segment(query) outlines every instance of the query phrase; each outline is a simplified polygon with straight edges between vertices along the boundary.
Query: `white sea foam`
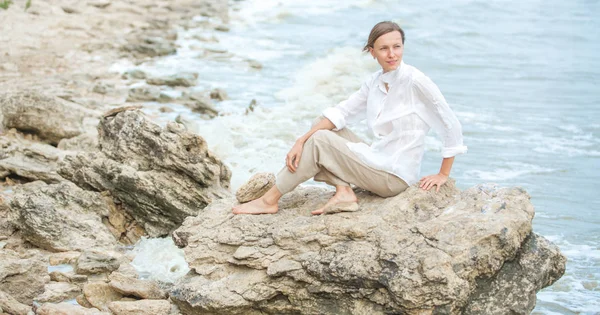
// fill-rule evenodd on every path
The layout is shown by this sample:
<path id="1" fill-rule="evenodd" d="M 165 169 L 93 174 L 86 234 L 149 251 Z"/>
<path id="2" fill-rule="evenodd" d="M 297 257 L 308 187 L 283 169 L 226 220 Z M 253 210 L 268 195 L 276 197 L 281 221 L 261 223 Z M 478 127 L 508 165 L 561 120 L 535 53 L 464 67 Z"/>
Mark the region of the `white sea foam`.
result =
<path id="1" fill-rule="evenodd" d="M 504 163 L 500 166 L 489 165 L 494 168 L 487 170 L 477 170 L 475 169 L 466 171 L 464 176 L 477 178 L 486 181 L 501 181 L 516 178 L 523 176 L 535 174 L 543 174 L 555 172 L 556 169 L 542 167 L 537 165 L 519 162 L 507 162 L 509 163 Z"/>
<path id="2" fill-rule="evenodd" d="M 176 247 L 171 238 L 156 238 L 148 239 L 143 237 L 135 246 L 132 252 L 135 256 L 131 264 L 136 270 L 142 279 L 147 279 L 158 280 L 163 282 L 172 283 L 189 272 L 189 266 L 185 260 L 183 250 Z"/>

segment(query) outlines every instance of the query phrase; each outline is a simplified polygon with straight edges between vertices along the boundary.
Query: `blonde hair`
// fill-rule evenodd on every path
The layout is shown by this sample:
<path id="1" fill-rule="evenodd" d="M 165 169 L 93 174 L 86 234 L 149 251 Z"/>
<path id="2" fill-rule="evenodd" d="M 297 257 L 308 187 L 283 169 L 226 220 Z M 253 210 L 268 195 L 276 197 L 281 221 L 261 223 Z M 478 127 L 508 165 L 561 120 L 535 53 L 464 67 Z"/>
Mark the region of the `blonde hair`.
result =
<path id="1" fill-rule="evenodd" d="M 404 45 L 405 38 L 405 34 L 403 30 L 399 25 L 394 22 L 388 21 L 383 21 L 376 24 L 372 29 L 369 36 L 366 44 L 363 49 L 363 51 L 367 51 L 371 48 L 374 48 L 374 43 L 379 37 L 383 35 L 391 32 L 396 31 L 400 32 L 402 38 L 402 42 Z"/>

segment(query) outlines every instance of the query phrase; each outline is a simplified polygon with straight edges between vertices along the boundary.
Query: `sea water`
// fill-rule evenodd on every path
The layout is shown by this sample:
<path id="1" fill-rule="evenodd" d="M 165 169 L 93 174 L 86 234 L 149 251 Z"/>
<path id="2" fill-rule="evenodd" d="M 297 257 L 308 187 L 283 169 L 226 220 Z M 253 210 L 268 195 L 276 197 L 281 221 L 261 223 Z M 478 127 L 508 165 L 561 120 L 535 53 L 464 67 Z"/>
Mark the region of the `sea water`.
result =
<path id="1" fill-rule="evenodd" d="M 192 29 L 180 31 L 178 54 L 142 64 L 138 68 L 153 74 L 170 74 L 192 70 L 199 73 L 198 91 L 219 87 L 227 91 L 230 99 L 216 104 L 222 115 L 212 120 L 205 120 L 185 107 L 170 103 L 174 113 L 159 113 L 160 104 L 146 104 L 146 112 L 163 124 L 181 114 L 189 128 L 206 138 L 210 148 L 228 164 L 233 171 L 232 186 L 234 190 L 256 172 L 277 172 L 284 164 L 284 157 L 297 137 L 308 130 L 311 122 L 324 108 L 334 105 L 358 89 L 365 77 L 379 67 L 369 55 L 361 52 L 371 27 L 381 20 L 391 20 L 400 24 L 407 33 L 403 60 L 424 72 L 437 84 L 462 123 L 468 153 L 457 157 L 451 173 L 461 190 L 480 183 L 494 182 L 502 186 L 522 186 L 529 192 L 536 210 L 533 230 L 557 244 L 568 259 L 566 274 L 552 286 L 539 292 L 535 314 L 594 314 L 600 311 L 600 228 L 598 188 L 600 181 L 600 10 L 600 2 L 588 0 L 560 1 L 461 1 L 436 2 L 377 0 L 369 1 L 355 0 L 339 1 L 248 0 L 232 2 L 229 33 Z M 422 176 L 439 171 L 441 143 L 433 133 L 427 139 Z M 246 110 L 252 99 L 259 104 L 254 111 Z M 249 59 L 262 64 L 262 69 L 251 68 Z M 369 137 L 364 127 L 354 129 L 365 138 Z M 219 42 L 206 42 L 197 39 L 216 37 Z M 116 64 L 115 69 L 127 68 Z"/>

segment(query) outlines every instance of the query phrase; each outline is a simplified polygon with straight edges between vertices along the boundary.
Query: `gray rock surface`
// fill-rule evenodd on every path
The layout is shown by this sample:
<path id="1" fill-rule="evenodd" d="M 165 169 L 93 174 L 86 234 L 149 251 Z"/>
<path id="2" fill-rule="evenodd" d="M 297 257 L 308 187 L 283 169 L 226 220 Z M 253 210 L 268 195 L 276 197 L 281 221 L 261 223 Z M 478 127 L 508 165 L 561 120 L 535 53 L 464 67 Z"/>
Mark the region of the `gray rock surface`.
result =
<path id="1" fill-rule="evenodd" d="M 101 197 L 99 193 L 84 190 L 67 181 L 50 185 L 38 181 L 15 187 L 15 193 L 10 204 L 11 208 L 19 214 L 18 225 L 24 239 L 39 247 L 53 251 L 61 251 L 82 250 L 95 247 L 111 247 L 117 244 L 117 240 L 102 221 L 102 217 L 107 218 L 110 213 L 109 206 Z"/>
<path id="2" fill-rule="evenodd" d="M 0 290 L 0 314 L 5 312 L 9 314 L 22 315 L 27 315 L 31 308 L 30 306 L 21 303 L 11 296 Z"/>
<path id="3" fill-rule="evenodd" d="M 182 86 L 187 87 L 194 86 L 198 77 L 198 73 L 189 73 L 183 72 L 185 73 L 180 73 L 166 76 L 150 77 L 146 79 L 147 83 L 151 85 L 155 85 L 178 86 Z"/>
<path id="4" fill-rule="evenodd" d="M 254 175 L 236 191 L 236 198 L 238 202 L 243 203 L 254 200 L 258 198 L 263 196 L 271 187 L 275 185 L 275 175 L 271 173 L 259 173 Z"/>
<path id="5" fill-rule="evenodd" d="M 231 176 L 230 170 L 215 156 L 209 151 L 203 138 L 187 131 L 182 125 L 173 122 L 162 128 L 149 120 L 140 111 L 125 111 L 102 119 L 98 127 L 100 152 L 89 153 L 80 153 L 74 156 L 67 156 L 59 165 L 58 173 L 83 188 L 98 191 L 110 191 L 113 197 L 123 202 L 124 208 L 135 220 L 141 224 L 150 236 L 161 236 L 167 234 L 180 225 L 186 217 L 196 215 L 211 202 L 231 195 L 228 189 Z"/>
<path id="6" fill-rule="evenodd" d="M 93 274 L 111 272 L 118 269 L 121 263 L 121 256 L 113 252 L 93 250 L 89 250 L 82 253 L 82 255 L 78 258 L 75 269 L 75 272 L 79 274 Z"/>
<path id="7" fill-rule="evenodd" d="M 136 301 L 118 301 L 109 303 L 109 308 L 113 314 L 118 315 L 166 315 L 170 314 L 171 306 L 169 302 L 165 300 L 140 300 Z"/>
<path id="8" fill-rule="evenodd" d="M 52 303 L 44 303 L 41 307 L 37 309 L 36 314 L 39 315 L 109 315 L 110 313 L 106 312 L 102 312 L 95 308 L 86 308 L 79 305 L 75 305 L 65 302 L 56 304 Z"/>
<path id="9" fill-rule="evenodd" d="M 424 191 L 414 186 L 398 196 L 384 199 L 362 192 L 358 194 L 361 211 L 324 216 L 310 216 L 309 212 L 324 204 L 332 194 L 317 187 L 296 189 L 281 200 L 279 214 L 258 216 L 230 214 L 234 198 L 215 201 L 196 217 L 189 217 L 173 234 L 174 243 L 184 248 L 187 262 L 194 271 L 179 281 L 170 291 L 170 297 L 185 314 L 460 314 L 466 308 L 512 311 L 520 314 L 529 313 L 533 307 L 536 291 L 556 281 L 564 273 L 565 259 L 556 248 L 532 234 L 533 207 L 526 192 L 519 188 L 499 188 L 489 185 L 479 185 L 461 192 L 450 182 L 437 193 Z M 510 265 L 526 264 L 525 270 L 532 275 L 525 279 L 536 284 L 519 289 L 522 282 L 508 280 L 513 273 L 502 270 Z M 521 290 L 519 295 L 504 294 L 489 298 L 496 286 L 505 292 Z"/>
<path id="10" fill-rule="evenodd" d="M 147 56 L 151 57 L 162 56 L 173 54 L 177 51 L 173 41 L 167 39 L 162 37 L 154 36 L 144 36 L 141 38 L 137 38 L 122 47 L 123 50 L 133 53 L 135 56 L 140 57 Z"/>
<path id="11" fill-rule="evenodd" d="M 22 132 L 35 134 L 53 144 L 57 144 L 61 139 L 74 137 L 82 133 L 84 129 L 84 119 L 89 116 L 93 116 L 94 113 L 78 105 L 56 97 L 46 95 L 33 91 L 21 91 L 0 96 L 0 108 L 2 121 L 1 122 L 4 129 L 15 128 Z"/>
<path id="12" fill-rule="evenodd" d="M 113 272 L 109 277 L 110 281 L 109 285 L 116 291 L 125 296 L 133 296 L 145 299 L 166 299 L 167 297 L 166 292 L 160 289 L 160 288 L 156 282 L 149 280 L 143 280 L 129 277 L 118 272 Z"/>
<path id="13" fill-rule="evenodd" d="M 0 249 L 0 290 L 9 295 L 20 303 L 27 305 L 32 305 L 33 298 L 44 292 L 44 285 L 50 281 L 45 260 L 41 254 L 34 250 L 21 253 L 8 249 Z"/>
<path id="14" fill-rule="evenodd" d="M 56 167 L 59 160 L 66 155 L 64 151 L 60 150 L 53 146 L 46 144 L 29 140 L 18 134 L 14 133 L 10 133 L 0 137 L 0 179 L 10 176 L 16 176 L 31 180 L 40 180 L 49 183 L 56 183 L 64 180 L 56 171 Z"/>

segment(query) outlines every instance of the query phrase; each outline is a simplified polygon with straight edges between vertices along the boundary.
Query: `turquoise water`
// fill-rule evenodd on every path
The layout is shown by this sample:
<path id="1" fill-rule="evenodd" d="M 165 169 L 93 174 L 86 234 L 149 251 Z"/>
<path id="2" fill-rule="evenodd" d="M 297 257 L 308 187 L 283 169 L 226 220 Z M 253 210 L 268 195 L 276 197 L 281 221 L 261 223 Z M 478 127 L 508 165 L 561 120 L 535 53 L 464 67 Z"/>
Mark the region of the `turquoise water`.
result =
<path id="1" fill-rule="evenodd" d="M 494 182 L 504 186 L 522 186 L 531 194 L 536 210 L 534 230 L 555 242 L 568 258 L 567 273 L 555 285 L 540 292 L 534 314 L 594 314 L 600 311 L 600 205 L 597 185 L 600 181 L 600 1 L 453 1 L 445 3 L 424 3 L 420 1 L 277 1 L 258 0 L 235 2 L 231 14 L 231 31 L 226 33 L 195 30 L 181 31 L 179 54 L 142 65 L 144 70 L 165 73 L 193 70 L 200 73 L 199 89 L 218 87 L 226 89 L 231 99 L 217 105 L 227 115 L 206 122 L 181 107 L 173 114 L 159 114 L 166 120 L 181 112 L 191 121 L 190 126 L 207 138 L 209 146 L 233 168 L 232 186 L 236 188 L 256 171 L 278 171 L 294 139 L 306 131 L 310 122 L 323 109 L 343 99 L 358 88 L 365 75 L 378 69 L 375 61 L 360 52 L 370 29 L 376 22 L 388 19 L 398 22 L 406 31 L 405 62 L 419 68 L 436 82 L 462 122 L 468 154 L 457 157 L 452 175 L 462 189 L 484 182 Z M 440 143 L 433 134 L 428 140 L 422 175 L 438 172 Z M 199 52 L 191 46 L 225 49 L 229 55 L 215 54 L 208 58 L 197 58 Z M 193 36 L 198 34 L 217 36 L 219 43 L 198 42 Z M 258 100 L 258 109 L 246 115 L 245 109 L 252 99 Z M 263 63 L 262 71 L 250 68 L 247 58 Z"/>

